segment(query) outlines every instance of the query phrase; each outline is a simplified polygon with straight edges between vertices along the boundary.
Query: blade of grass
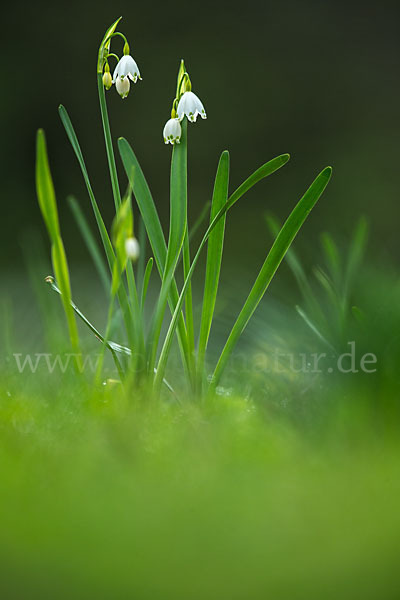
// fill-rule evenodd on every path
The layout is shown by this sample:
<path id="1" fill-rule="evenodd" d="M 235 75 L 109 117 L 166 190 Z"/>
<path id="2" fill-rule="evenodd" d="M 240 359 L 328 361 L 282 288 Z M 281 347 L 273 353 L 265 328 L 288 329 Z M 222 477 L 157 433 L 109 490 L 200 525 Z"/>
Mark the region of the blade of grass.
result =
<path id="1" fill-rule="evenodd" d="M 128 349 L 105 339 L 80 310 L 71 299 L 70 304 L 72 308 L 76 314 L 82 321 L 103 344 L 104 342 L 106 346 L 110 351 L 113 357 L 117 370 L 122 380 L 124 376 L 124 373 L 117 357 L 116 352 L 125 353 L 126 355 Z M 52 290 L 59 294 L 62 298 L 62 292 L 58 287 L 53 277 L 49 276 L 44 280 L 50 285 Z"/>
<path id="2" fill-rule="evenodd" d="M 40 128 L 37 133 L 36 162 L 36 187 L 40 208 L 47 227 L 52 246 L 51 251 L 53 268 L 61 289 L 63 306 L 67 321 L 71 345 L 75 353 L 80 356 L 80 347 L 77 326 L 74 313 L 70 306 L 71 294 L 71 290 L 68 266 L 63 243 L 60 232 L 56 200 L 54 188 L 49 165 L 44 131 Z"/>
<path id="3" fill-rule="evenodd" d="M 292 245 L 288 250 L 285 256 L 286 261 L 293 274 L 306 305 L 312 315 L 313 314 L 315 320 L 319 323 L 319 327 L 326 328 L 326 318 L 317 300 L 298 255 Z M 265 216 L 268 227 L 275 240 L 281 228 L 281 224 L 275 216 L 268 212 Z"/>
<path id="4" fill-rule="evenodd" d="M 294 276 L 304 300 L 308 303 L 313 301 L 314 295 L 300 260 L 294 248 L 290 247 L 287 252 L 285 259 Z M 281 224 L 275 216 L 268 212 L 265 216 L 267 225 L 274 239 L 277 237 L 281 228 Z"/>
<path id="5" fill-rule="evenodd" d="M 219 221 L 225 214 L 240 198 L 251 187 L 246 182 L 253 181 L 253 185 L 259 181 L 260 177 L 254 177 L 254 173 L 235 191 L 224 206 L 219 211 L 210 224 L 203 237 L 192 263 L 187 277 L 185 281 L 169 326 L 160 355 L 158 363 L 154 387 L 156 392 L 160 390 L 161 381 L 164 374 L 170 351 L 173 337 L 177 324 L 177 322 L 188 287 L 190 281 L 202 250 L 207 241 L 210 234 Z M 263 173 L 263 177 L 266 177 L 284 166 L 290 158 L 288 154 L 284 154 L 273 159 L 261 167 Z"/>
<path id="6" fill-rule="evenodd" d="M 221 354 L 215 369 L 210 387 L 215 388 L 239 338 L 266 291 L 278 267 L 295 237 L 312 209 L 320 197 L 329 181 L 332 169 L 328 166 L 318 176 L 290 214 L 271 248 L 249 295 L 234 325 Z"/>
<path id="7" fill-rule="evenodd" d="M 361 217 L 356 225 L 352 238 L 351 246 L 350 246 L 344 280 L 344 290 L 343 294 L 345 303 L 347 304 L 351 286 L 352 285 L 352 281 L 362 262 L 365 252 L 368 239 L 369 227 L 367 219 L 363 216 Z"/>
<path id="8" fill-rule="evenodd" d="M 194 375 L 195 365 L 194 360 L 195 350 L 194 327 L 193 304 L 192 289 L 191 284 L 189 284 L 185 300 L 185 318 L 187 329 L 188 349 L 190 360 L 190 364 L 192 376 Z M 184 280 L 185 280 L 190 269 L 190 250 L 188 228 L 186 225 L 186 232 L 185 234 L 182 252 L 183 260 L 183 270 Z"/>
<path id="9" fill-rule="evenodd" d="M 320 237 L 320 241 L 327 265 L 329 269 L 332 281 L 337 290 L 340 290 L 341 284 L 341 276 L 342 270 L 340 256 L 338 248 L 336 243 L 332 237 L 329 232 L 323 232 Z"/>
<path id="10" fill-rule="evenodd" d="M 226 213 L 220 220 L 210 235 L 208 241 L 207 248 L 207 257 L 205 281 L 202 308 L 197 360 L 197 369 L 198 385 L 201 385 L 204 369 L 205 357 L 215 306 L 218 288 L 223 249 Z M 221 155 L 215 180 L 210 217 L 210 223 L 221 208 L 226 204 L 228 197 L 229 175 L 229 154 L 226 150 Z"/>
<path id="11" fill-rule="evenodd" d="M 140 290 L 143 283 L 144 274 L 145 272 L 146 256 L 146 231 L 144 223 L 140 214 L 139 216 L 138 235 L 138 239 L 140 251 L 138 260 L 137 265 L 137 276 L 138 286 Z"/>
<path id="12" fill-rule="evenodd" d="M 143 279 L 143 283 L 142 288 L 140 305 L 141 309 L 141 314 L 143 314 L 148 287 L 151 275 L 153 264 L 153 259 L 154 258 L 150 257 L 147 263 Z"/>
<path id="13" fill-rule="evenodd" d="M 95 198 L 83 156 L 77 136 L 69 116 L 64 106 L 60 104 L 59 109 L 59 115 L 78 161 L 85 182 L 92 207 L 111 273 L 113 272 L 115 257 L 113 247 Z M 133 333 L 134 327 L 133 319 L 125 286 L 120 286 L 118 293 L 118 297 L 124 319 L 130 346 L 133 348 L 135 344 Z"/>
<path id="14" fill-rule="evenodd" d="M 336 349 L 334 347 L 326 338 L 321 332 L 317 326 L 308 316 L 305 312 L 300 306 L 296 305 L 296 310 L 300 316 L 317 337 L 332 350 L 336 353 Z"/>

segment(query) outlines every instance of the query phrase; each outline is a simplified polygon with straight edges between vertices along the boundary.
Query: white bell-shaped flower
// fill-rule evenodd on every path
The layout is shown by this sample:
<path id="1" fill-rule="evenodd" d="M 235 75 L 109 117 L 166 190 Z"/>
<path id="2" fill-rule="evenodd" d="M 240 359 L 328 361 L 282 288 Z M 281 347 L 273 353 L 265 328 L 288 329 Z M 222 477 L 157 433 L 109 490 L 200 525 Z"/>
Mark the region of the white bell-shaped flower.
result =
<path id="1" fill-rule="evenodd" d="M 203 105 L 199 98 L 191 91 L 186 91 L 182 96 L 179 101 L 177 109 L 177 112 L 179 120 L 182 120 L 185 114 L 189 121 L 195 122 L 199 114 L 203 119 L 206 119 L 206 113 Z"/>
<path id="2" fill-rule="evenodd" d="M 171 143 L 172 145 L 176 143 L 180 143 L 181 136 L 182 132 L 180 122 L 178 118 L 170 118 L 167 122 L 164 128 L 163 133 L 164 140 L 165 144 Z"/>
<path id="3" fill-rule="evenodd" d="M 130 237 L 126 239 L 125 244 L 125 250 L 127 257 L 131 260 L 135 262 L 138 258 L 140 253 L 140 249 L 138 241 L 135 237 Z"/>
<path id="4" fill-rule="evenodd" d="M 114 71 L 113 76 L 113 80 L 115 83 L 118 77 L 119 77 L 123 80 L 128 77 L 136 84 L 137 79 L 141 79 L 140 73 L 137 65 L 134 59 L 128 54 L 122 57 L 119 61 Z"/>
<path id="5" fill-rule="evenodd" d="M 119 94 L 123 99 L 127 97 L 129 93 L 130 89 L 130 82 L 128 77 L 120 78 L 122 77 L 118 76 L 115 82 L 116 89 Z"/>

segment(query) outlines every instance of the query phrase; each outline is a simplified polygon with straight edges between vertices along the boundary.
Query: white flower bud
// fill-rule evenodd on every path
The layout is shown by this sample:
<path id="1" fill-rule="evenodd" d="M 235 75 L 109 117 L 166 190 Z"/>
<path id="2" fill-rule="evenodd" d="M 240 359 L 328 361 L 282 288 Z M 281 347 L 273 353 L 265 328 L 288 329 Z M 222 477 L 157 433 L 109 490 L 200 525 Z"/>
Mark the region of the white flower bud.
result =
<path id="1" fill-rule="evenodd" d="M 126 239 L 125 244 L 125 251 L 128 258 L 135 262 L 138 258 L 140 253 L 139 243 L 135 237 L 130 237 Z"/>

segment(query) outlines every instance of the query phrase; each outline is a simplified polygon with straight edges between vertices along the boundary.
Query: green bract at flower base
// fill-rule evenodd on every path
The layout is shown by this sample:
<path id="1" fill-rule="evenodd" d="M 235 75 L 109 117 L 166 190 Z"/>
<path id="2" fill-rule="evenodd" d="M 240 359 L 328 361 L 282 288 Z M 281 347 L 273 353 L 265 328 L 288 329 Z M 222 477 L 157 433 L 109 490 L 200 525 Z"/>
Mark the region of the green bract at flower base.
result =
<path id="1" fill-rule="evenodd" d="M 248 177 L 233 193 L 229 193 L 230 158 L 227 150 L 222 153 L 218 164 L 211 203 L 207 204 L 200 223 L 209 210 L 209 223 L 195 252 L 190 245 L 192 234 L 188 227 L 187 153 L 189 122 L 195 122 L 198 116 L 206 118 L 203 102 L 192 92 L 192 84 L 182 59 L 179 66 L 175 97 L 172 103 L 171 116 L 164 128 L 164 142 L 172 145 L 170 188 L 170 219 L 168 236 L 166 240 L 149 186 L 133 150 L 126 139 L 119 138 L 118 146 L 128 183 L 128 193 L 121 197 L 104 89 L 110 87 L 110 57 L 117 60 L 112 81 L 121 95 L 126 98 L 132 81 L 140 80 L 140 72 L 130 53 L 129 45 L 124 35 L 117 30 L 120 18 L 107 30 L 99 49 L 97 72 L 99 99 L 115 212 L 111 238 L 106 228 L 97 203 L 76 134 L 64 106 L 59 107 L 60 116 L 81 168 L 105 252 L 109 275 L 90 234 L 90 229 L 76 201 L 70 203 L 79 226 L 103 283 L 109 290 L 109 308 L 105 336 L 97 332 L 72 301 L 65 255 L 60 235 L 54 192 L 50 183 L 43 133 L 38 133 L 38 198 L 53 246 L 53 263 L 58 286 L 51 277 L 52 288 L 61 294 L 68 322 L 71 340 L 74 347 L 78 344 L 73 310 L 102 342 L 102 350 L 95 381 L 101 383 L 104 351 L 108 348 L 113 355 L 119 375 L 127 389 L 145 388 L 158 395 L 164 383 L 170 394 L 171 388 L 165 378 L 173 340 L 176 335 L 180 351 L 183 372 L 188 386 L 196 398 L 216 389 L 239 338 L 264 295 L 276 271 L 305 220 L 323 192 L 331 176 L 331 167 L 324 168 L 301 198 L 280 229 L 230 333 L 214 369 L 208 364 L 207 355 L 208 341 L 214 318 L 214 309 L 218 292 L 227 213 L 249 189 L 284 166 L 290 158 L 286 153 L 269 160 Z M 195 330 L 193 315 L 192 277 L 200 256 L 206 247 L 207 258 L 199 332 Z M 145 324 L 144 309 L 154 258 L 161 284 L 150 322 Z M 108 340 L 117 301 L 120 306 L 128 341 L 127 347 Z M 124 40 L 122 59 L 110 51 L 111 40 L 117 35 Z M 139 242 L 134 235 L 132 197 L 140 213 Z M 182 260 L 183 286 L 178 289 L 176 273 Z M 152 254 L 146 264 L 145 247 L 148 240 Z M 167 317 L 167 305 L 172 317 Z M 167 325 L 165 335 L 163 325 Z"/>

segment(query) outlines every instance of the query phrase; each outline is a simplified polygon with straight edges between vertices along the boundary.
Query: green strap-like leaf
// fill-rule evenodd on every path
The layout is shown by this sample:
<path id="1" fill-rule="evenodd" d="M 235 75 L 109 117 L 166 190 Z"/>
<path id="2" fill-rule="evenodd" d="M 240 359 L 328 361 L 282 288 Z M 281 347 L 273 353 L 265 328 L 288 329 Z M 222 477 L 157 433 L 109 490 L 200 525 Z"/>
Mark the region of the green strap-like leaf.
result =
<path id="1" fill-rule="evenodd" d="M 141 293 L 141 299 L 140 303 L 141 309 L 141 313 L 143 314 L 144 307 L 149 283 L 151 275 L 153 264 L 153 259 L 154 258 L 150 257 L 147 263 L 143 279 L 143 281 Z"/>
<path id="2" fill-rule="evenodd" d="M 118 24 L 123 17 L 119 17 L 107 30 L 100 45 L 98 54 L 98 58 L 97 73 L 102 74 L 104 62 L 107 54 L 109 52 L 111 37 L 115 31 Z"/>
<path id="3" fill-rule="evenodd" d="M 285 255 L 285 259 L 294 276 L 307 307 L 309 308 L 310 313 L 314 315 L 314 320 L 315 320 L 324 326 L 326 325 L 326 319 L 310 284 L 301 262 L 292 244 Z M 268 212 L 265 216 L 268 227 L 274 239 L 277 237 L 281 228 L 281 224 L 274 215 Z"/>
<path id="4" fill-rule="evenodd" d="M 37 133 L 36 176 L 36 187 L 38 199 L 42 214 L 47 227 L 52 246 L 51 249 L 53 269 L 58 280 L 62 293 L 62 302 L 67 321 L 71 344 L 75 352 L 79 353 L 79 337 L 75 317 L 70 305 L 71 295 L 71 289 L 68 265 L 63 243 L 60 232 L 58 214 L 54 188 L 49 165 L 44 131 L 40 129 Z"/>
<path id="5" fill-rule="evenodd" d="M 77 136 L 68 114 L 64 106 L 59 105 L 59 114 L 81 169 L 93 210 L 111 273 L 112 273 L 115 259 L 114 251 L 106 228 L 95 198 L 83 156 Z M 134 346 L 133 329 L 133 320 L 125 287 L 121 286 L 118 292 L 118 297 L 122 310 L 127 331 L 129 342 L 132 348 Z"/>
<path id="6" fill-rule="evenodd" d="M 293 240 L 309 214 L 323 192 L 331 176 L 332 169 L 328 166 L 318 176 L 293 210 L 284 224 L 271 249 L 264 263 L 249 295 L 234 325 L 219 359 L 212 378 L 212 387 L 216 386 L 239 338 L 262 298 L 279 265 L 284 257 Z"/>
<path id="7" fill-rule="evenodd" d="M 110 351 L 112 355 L 119 374 L 122 380 L 124 376 L 123 371 L 117 356 L 116 357 L 116 352 L 130 355 L 129 349 L 119 345 L 113 342 L 105 340 L 103 336 L 100 333 L 92 324 L 80 310 L 70 298 L 70 305 L 74 311 L 77 315 L 82 321 L 94 334 L 101 342 L 105 343 L 106 346 Z M 46 277 L 46 283 L 48 283 L 52 289 L 56 292 L 62 297 L 63 295 L 61 291 L 56 284 L 53 277 Z"/>
<path id="8" fill-rule="evenodd" d="M 203 373 L 205 355 L 213 317 L 218 287 L 222 257 L 224 237 L 226 213 L 216 226 L 208 239 L 208 244 L 206 270 L 200 330 L 198 349 L 198 361 L 197 368 L 200 379 Z M 229 153 L 225 150 L 221 155 L 217 171 L 214 187 L 210 219 L 210 223 L 221 208 L 226 204 L 228 197 L 229 175 Z"/>
<path id="9" fill-rule="evenodd" d="M 50 171 L 46 145 L 45 135 L 43 130 L 39 129 L 37 133 L 36 156 L 36 187 L 39 204 L 44 221 L 48 230 L 51 241 L 54 243 L 60 233 L 58 216 L 55 193 Z"/>
<path id="10" fill-rule="evenodd" d="M 149 373 L 153 372 L 158 344 L 167 301 L 179 256 L 182 248 L 187 224 L 187 121 L 182 122 L 182 134 L 180 144 L 174 144 L 173 149 L 171 163 L 170 192 L 170 222 L 169 235 L 165 265 L 160 292 L 149 336 Z"/>
<path id="11" fill-rule="evenodd" d="M 75 154 L 81 169 L 82 173 L 87 189 L 98 228 L 109 264 L 111 271 L 114 261 L 114 253 L 110 239 L 93 192 L 86 166 L 77 136 L 67 111 L 63 105 L 60 105 L 58 110 L 62 122 Z"/>

